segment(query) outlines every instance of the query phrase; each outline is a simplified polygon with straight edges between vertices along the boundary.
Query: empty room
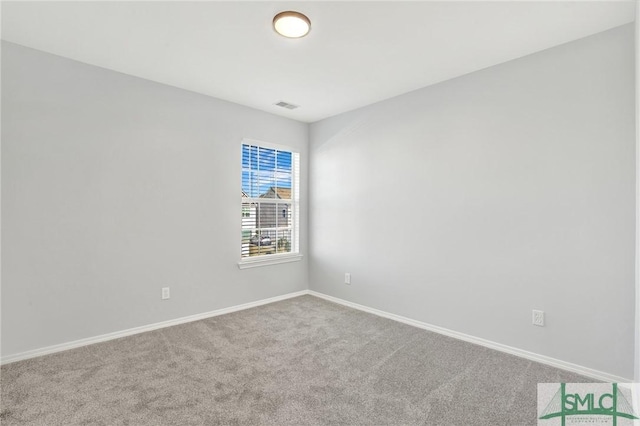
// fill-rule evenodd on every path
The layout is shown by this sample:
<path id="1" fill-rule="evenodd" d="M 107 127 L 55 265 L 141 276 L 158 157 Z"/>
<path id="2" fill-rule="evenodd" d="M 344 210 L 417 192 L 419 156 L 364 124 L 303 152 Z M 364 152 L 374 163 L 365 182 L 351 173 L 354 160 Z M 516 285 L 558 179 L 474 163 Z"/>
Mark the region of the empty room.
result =
<path id="1" fill-rule="evenodd" d="M 227 1 L 81 1 L 1 1 L 1 224 L 0 423 L 4 425 L 427 425 L 493 426 L 640 425 L 640 306 L 638 266 L 638 3 L 633 1 Z"/>

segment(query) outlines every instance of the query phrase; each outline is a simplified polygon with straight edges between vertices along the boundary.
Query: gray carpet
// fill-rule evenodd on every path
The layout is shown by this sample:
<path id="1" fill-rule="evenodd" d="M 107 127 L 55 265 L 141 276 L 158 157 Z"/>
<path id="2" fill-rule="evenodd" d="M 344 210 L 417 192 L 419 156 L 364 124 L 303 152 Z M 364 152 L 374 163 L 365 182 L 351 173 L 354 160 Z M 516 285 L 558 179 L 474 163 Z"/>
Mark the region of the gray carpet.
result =
<path id="1" fill-rule="evenodd" d="M 303 296 L 273 304 L 2 366 L 1 385 L 2 407 L 0 417 L 2 425 L 398 425 L 536 425 L 536 383 L 541 382 L 588 382 L 593 380 L 334 304 L 312 296 Z"/>

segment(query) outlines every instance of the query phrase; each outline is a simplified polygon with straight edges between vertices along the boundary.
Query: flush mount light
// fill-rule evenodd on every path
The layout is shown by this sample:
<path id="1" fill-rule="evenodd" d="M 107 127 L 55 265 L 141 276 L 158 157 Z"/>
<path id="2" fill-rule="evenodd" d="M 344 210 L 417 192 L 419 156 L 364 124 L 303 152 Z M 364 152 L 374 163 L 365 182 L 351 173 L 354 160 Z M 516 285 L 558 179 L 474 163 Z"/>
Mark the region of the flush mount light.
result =
<path id="1" fill-rule="evenodd" d="M 309 18 L 301 13 L 293 11 L 284 11 L 276 15 L 273 20 L 273 26 L 276 32 L 284 37 L 293 38 L 300 38 L 305 36 L 310 31 L 311 25 Z"/>

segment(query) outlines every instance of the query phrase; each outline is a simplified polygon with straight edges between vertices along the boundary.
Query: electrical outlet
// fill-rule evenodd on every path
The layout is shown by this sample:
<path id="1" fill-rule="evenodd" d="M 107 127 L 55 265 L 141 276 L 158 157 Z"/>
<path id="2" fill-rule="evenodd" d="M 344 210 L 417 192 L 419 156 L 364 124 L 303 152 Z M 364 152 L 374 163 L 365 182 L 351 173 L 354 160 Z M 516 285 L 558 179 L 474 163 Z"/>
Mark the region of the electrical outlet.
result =
<path id="1" fill-rule="evenodd" d="M 165 300 L 170 298 L 170 288 L 168 287 L 164 287 L 166 288 L 162 288 L 162 300 Z"/>
<path id="2" fill-rule="evenodd" d="M 349 273 L 345 273 L 345 276 L 344 280 L 345 284 L 351 284 L 351 274 Z"/>
<path id="3" fill-rule="evenodd" d="M 532 321 L 533 325 L 540 326 L 544 326 L 544 311 L 538 310 L 533 310 L 532 313 Z"/>

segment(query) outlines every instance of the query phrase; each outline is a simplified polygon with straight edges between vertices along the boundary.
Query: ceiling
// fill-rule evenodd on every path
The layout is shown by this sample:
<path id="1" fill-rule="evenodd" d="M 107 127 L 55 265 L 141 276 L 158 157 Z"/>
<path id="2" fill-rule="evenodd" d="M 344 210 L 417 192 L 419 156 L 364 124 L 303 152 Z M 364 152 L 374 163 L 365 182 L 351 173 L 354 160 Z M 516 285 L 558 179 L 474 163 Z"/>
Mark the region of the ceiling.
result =
<path id="1" fill-rule="evenodd" d="M 635 1 L 459 2 L 266 2 L 3 2 L 2 6 L 2 39 L 98 66 L 245 105 L 305 122 L 312 122 L 426 86 L 634 21 Z M 306 38 L 286 40 L 271 29 L 272 16 L 283 10 L 298 10 L 311 18 L 312 30 Z M 294 111 L 273 105 L 280 100 L 301 106 Z"/>

